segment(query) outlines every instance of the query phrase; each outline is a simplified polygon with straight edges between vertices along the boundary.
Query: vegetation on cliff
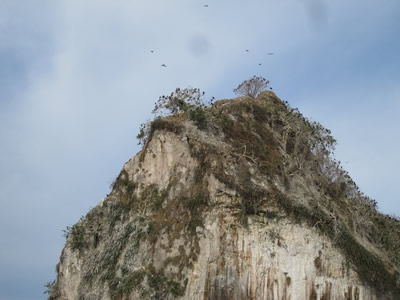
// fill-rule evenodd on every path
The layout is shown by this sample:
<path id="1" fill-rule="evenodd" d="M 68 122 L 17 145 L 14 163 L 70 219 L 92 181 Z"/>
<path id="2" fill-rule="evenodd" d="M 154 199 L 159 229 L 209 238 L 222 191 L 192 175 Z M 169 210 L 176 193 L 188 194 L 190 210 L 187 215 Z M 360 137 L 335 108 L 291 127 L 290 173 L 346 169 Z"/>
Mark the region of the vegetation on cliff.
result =
<path id="1" fill-rule="evenodd" d="M 73 251 L 85 251 L 90 248 L 95 256 L 83 274 L 84 281 L 79 288 L 81 294 L 90 295 L 92 286 L 97 287 L 99 293 L 107 291 L 112 299 L 121 299 L 134 291 L 142 297 L 167 299 L 182 296 L 188 284 L 183 272 L 193 265 L 199 253 L 198 231 L 203 229 L 203 217 L 217 206 L 210 200 L 208 181 L 211 176 L 237 193 L 228 209 L 237 221 L 229 230 L 239 227 L 248 228 L 250 223 L 283 218 L 318 229 L 321 234 L 329 238 L 364 282 L 378 291 L 400 296 L 399 272 L 400 268 L 400 221 L 396 218 L 378 213 L 376 202 L 364 195 L 333 155 L 336 142 L 330 131 L 317 122 L 312 122 L 269 90 L 253 96 L 207 102 L 203 100 L 204 93 L 197 89 L 188 88 L 183 90 L 178 89 L 169 96 L 161 96 L 153 111 L 158 117 L 141 126 L 138 139 L 144 146 L 140 154 L 142 160 L 149 144 L 156 133 L 160 131 L 171 132 L 186 140 L 191 155 L 197 162 L 191 185 L 177 190 L 178 178 L 169 178 L 168 187 L 161 190 L 157 184 L 138 186 L 124 169 L 112 185 L 112 192 L 102 205 L 95 208 L 77 223 L 66 230 L 67 245 Z M 138 269 L 133 266 L 134 257 L 142 255 L 140 246 L 145 242 L 152 246 L 153 255 L 159 247 L 167 249 L 176 246 L 180 259 L 170 259 L 156 269 L 150 260 L 148 265 Z M 48 286 L 50 297 L 57 298 L 57 281 Z M 281 243 L 282 239 L 277 232 L 270 232 L 271 239 Z M 189 244 L 190 251 L 176 244 L 182 238 Z M 173 268 L 176 272 L 174 277 L 162 270 Z M 159 241 L 165 235 L 168 239 L 164 244 Z"/>
<path id="2" fill-rule="evenodd" d="M 248 216 L 265 213 L 265 207 L 274 199 L 275 204 L 298 222 L 304 222 L 311 226 L 319 228 L 322 233 L 330 237 L 358 272 L 362 279 L 379 290 L 392 290 L 399 294 L 399 274 L 400 224 L 398 218 L 384 215 L 377 211 L 377 202 L 362 193 L 356 184 L 333 156 L 336 142 L 330 131 L 317 122 L 311 122 L 296 109 L 292 108 L 287 102 L 282 101 L 271 92 L 264 92 L 258 98 L 246 97 L 237 99 L 216 101 L 211 107 L 202 107 L 208 125 L 207 130 L 209 134 L 221 136 L 226 143 L 233 147 L 229 157 L 234 160 L 238 169 L 238 176 L 227 176 L 225 171 L 227 167 L 223 160 L 218 159 L 218 167 L 213 169 L 210 164 L 218 150 L 211 144 L 193 146 L 193 156 L 201 158 L 205 170 L 212 171 L 215 178 L 241 193 L 240 221 L 243 226 L 247 224 Z M 317 186 L 324 199 L 310 199 L 302 204 L 290 198 L 292 184 L 291 180 L 296 173 L 307 179 L 308 184 Z M 285 190 L 272 189 L 268 191 L 252 183 L 249 164 L 268 174 L 272 181 L 277 180 L 283 183 Z M 177 131 L 181 123 L 182 116 L 175 115 L 165 119 L 165 123 L 152 123 L 153 129 Z M 383 252 L 383 257 L 379 257 L 376 252 L 363 244 L 372 245 Z M 186 115 L 187 120 L 191 119 L 191 115 Z M 367 242 L 361 244 L 358 239 Z"/>

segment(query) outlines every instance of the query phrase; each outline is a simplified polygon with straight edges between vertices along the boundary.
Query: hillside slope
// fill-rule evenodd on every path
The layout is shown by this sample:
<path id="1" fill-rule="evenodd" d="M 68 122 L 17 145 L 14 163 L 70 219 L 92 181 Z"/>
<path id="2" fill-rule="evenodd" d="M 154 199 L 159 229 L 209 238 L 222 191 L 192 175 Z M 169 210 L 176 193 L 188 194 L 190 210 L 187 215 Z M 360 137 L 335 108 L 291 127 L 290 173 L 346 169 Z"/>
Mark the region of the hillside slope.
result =
<path id="1" fill-rule="evenodd" d="M 318 124 L 310 122 L 271 92 L 263 92 L 257 99 L 243 98 L 217 101 L 212 107 L 202 108 L 205 119 L 183 112 L 153 121 L 147 141 L 142 150 L 125 164 L 113 185 L 112 192 L 67 232 L 68 237 L 57 267 L 58 277 L 50 291 L 52 299 L 400 299 L 399 264 L 400 234 L 400 222 L 376 211 L 375 202 L 364 196 L 344 170 L 330 156 L 335 142 L 328 131 Z"/>

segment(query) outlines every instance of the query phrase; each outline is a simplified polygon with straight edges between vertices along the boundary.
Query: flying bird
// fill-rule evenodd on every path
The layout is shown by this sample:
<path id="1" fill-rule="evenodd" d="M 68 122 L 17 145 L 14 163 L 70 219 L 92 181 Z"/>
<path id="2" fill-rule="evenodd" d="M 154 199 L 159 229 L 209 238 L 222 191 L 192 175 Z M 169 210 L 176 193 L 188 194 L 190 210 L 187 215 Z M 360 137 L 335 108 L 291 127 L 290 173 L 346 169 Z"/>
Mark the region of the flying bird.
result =
<path id="1" fill-rule="evenodd" d="M 249 52 L 249 50 L 247 49 L 244 51 Z"/>
<path id="2" fill-rule="evenodd" d="M 149 51 L 152 53 L 154 53 L 154 50 Z"/>
<path id="3" fill-rule="evenodd" d="M 267 54 L 269 55 L 273 55 L 275 54 L 271 52 L 269 53 Z"/>
<path id="4" fill-rule="evenodd" d="M 257 65 L 261 66 L 263 64 L 260 63 Z"/>
<path id="5" fill-rule="evenodd" d="M 208 7 L 208 5 L 204 5 L 204 7 Z"/>
<path id="6" fill-rule="evenodd" d="M 160 65 L 163 67 L 167 67 L 168 66 L 164 64 Z"/>

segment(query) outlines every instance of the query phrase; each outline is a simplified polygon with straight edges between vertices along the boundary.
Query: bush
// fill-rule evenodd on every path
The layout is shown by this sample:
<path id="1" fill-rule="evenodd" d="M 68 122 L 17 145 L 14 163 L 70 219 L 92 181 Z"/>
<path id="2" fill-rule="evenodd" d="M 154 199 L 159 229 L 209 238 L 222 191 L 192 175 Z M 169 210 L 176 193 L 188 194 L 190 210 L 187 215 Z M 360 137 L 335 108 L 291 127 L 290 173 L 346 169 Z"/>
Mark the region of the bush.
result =
<path id="1" fill-rule="evenodd" d="M 239 84 L 237 88 L 232 91 L 234 91 L 236 95 L 243 96 L 248 96 L 252 98 L 256 98 L 260 92 L 267 88 L 269 83 L 269 81 L 264 78 L 258 76 L 254 76 L 250 79 L 246 80 Z"/>
<path id="2" fill-rule="evenodd" d="M 182 90 L 178 88 L 168 96 L 163 95 L 159 97 L 159 100 L 155 103 L 155 107 L 152 112 L 153 114 L 161 116 L 167 111 L 167 114 L 173 114 L 182 111 L 187 111 L 191 108 L 200 107 L 205 106 L 202 98 L 206 92 L 202 92 L 197 88 L 193 88 L 189 87 Z"/>
<path id="3" fill-rule="evenodd" d="M 84 217 L 82 216 L 79 221 L 75 224 L 71 226 L 67 226 L 65 230 L 63 230 L 64 234 L 62 235 L 67 239 L 71 238 L 70 239 L 71 247 L 73 250 L 79 250 L 85 247 L 86 243 L 85 239 L 86 231 L 84 225 Z"/>
<path id="4" fill-rule="evenodd" d="M 44 292 L 44 294 L 48 294 L 49 295 L 48 299 L 56 299 L 59 295 L 57 284 L 57 282 L 58 281 L 54 280 L 51 282 L 46 283 L 44 287 L 47 289 Z"/>
<path id="5" fill-rule="evenodd" d="M 189 88 L 182 89 L 178 88 L 168 96 L 160 96 L 152 112 L 155 115 L 155 119 L 141 124 L 139 130 L 137 137 L 139 145 L 145 145 L 152 133 L 156 127 L 156 122 L 161 121 L 161 117 L 177 113 L 183 111 L 188 112 L 191 120 L 195 122 L 196 126 L 200 129 L 205 129 L 207 124 L 206 115 L 203 108 L 206 107 L 203 97 L 205 93 L 200 91 L 200 89 L 188 87 Z M 214 96 L 207 102 L 211 105 L 214 100 Z"/>
<path id="6" fill-rule="evenodd" d="M 189 111 L 190 119 L 195 122 L 196 126 L 200 129 L 205 129 L 207 126 L 207 120 L 205 112 L 203 108 L 199 107 L 194 107 L 196 108 L 191 108 Z"/>
<path id="7" fill-rule="evenodd" d="M 151 128 L 151 121 L 147 121 L 146 123 L 142 123 L 140 126 L 138 135 L 136 137 L 138 140 L 138 145 L 144 145 L 147 141 L 150 134 Z"/>

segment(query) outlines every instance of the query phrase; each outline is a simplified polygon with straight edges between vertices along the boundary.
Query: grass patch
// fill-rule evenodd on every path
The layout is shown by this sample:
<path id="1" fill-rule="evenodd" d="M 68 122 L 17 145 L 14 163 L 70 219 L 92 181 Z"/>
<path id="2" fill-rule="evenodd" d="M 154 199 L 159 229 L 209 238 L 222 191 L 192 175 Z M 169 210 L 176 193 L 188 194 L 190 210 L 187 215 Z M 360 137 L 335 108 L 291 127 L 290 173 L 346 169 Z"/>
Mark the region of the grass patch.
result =
<path id="1" fill-rule="evenodd" d="M 149 202 L 153 210 L 157 211 L 158 210 L 162 207 L 163 202 L 167 199 L 168 194 L 167 190 L 160 191 L 158 190 L 158 186 L 155 184 L 151 184 L 147 186 L 146 186 L 144 190 L 142 192 L 140 198 Z"/>

